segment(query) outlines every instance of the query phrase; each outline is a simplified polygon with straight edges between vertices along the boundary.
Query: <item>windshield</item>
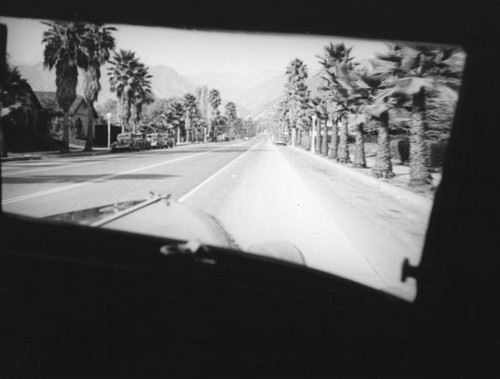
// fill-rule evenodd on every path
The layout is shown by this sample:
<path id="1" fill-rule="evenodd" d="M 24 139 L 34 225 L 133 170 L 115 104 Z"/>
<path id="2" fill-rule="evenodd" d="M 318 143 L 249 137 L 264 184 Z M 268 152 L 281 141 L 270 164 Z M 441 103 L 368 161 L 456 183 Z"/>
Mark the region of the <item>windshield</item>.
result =
<path id="1" fill-rule="evenodd" d="M 129 212 L 113 225 L 140 233 L 161 233 L 172 238 L 182 236 L 181 227 L 213 222 L 196 212 L 204 212 L 214 219 L 242 250 L 277 257 L 286 257 L 278 251 L 300 251 L 302 265 L 343 277 L 412 301 L 417 291 L 414 279 L 401 282 L 401 269 L 404 258 L 414 265 L 419 263 L 434 193 L 441 179 L 441 170 L 457 101 L 466 53 L 458 47 L 383 41 L 368 41 L 328 36 L 229 33 L 119 25 L 99 25 L 1 17 L 0 22 L 7 25 L 8 79 L 2 110 L 2 210 L 9 213 L 64 222 L 78 222 L 93 227 L 110 212 Z M 154 193 L 171 199 L 196 211 L 150 205 L 135 220 L 129 211 Z M 79 67 L 62 73 L 56 67 L 67 67 L 69 54 Z M 220 233 L 218 227 L 207 227 L 205 233 Z M 211 241 L 228 241 L 214 236 Z M 116 143 L 122 139 L 130 139 L 129 143 Z M 173 215 L 183 214 L 182 222 Z"/>

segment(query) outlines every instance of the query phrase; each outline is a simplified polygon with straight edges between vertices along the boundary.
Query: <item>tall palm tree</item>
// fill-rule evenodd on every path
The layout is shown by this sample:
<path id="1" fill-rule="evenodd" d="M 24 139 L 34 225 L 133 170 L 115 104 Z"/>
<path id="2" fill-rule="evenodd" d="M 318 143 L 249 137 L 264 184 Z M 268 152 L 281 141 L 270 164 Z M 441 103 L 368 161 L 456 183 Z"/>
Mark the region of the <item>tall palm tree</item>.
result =
<path id="1" fill-rule="evenodd" d="M 403 104 L 399 104 L 393 101 L 386 96 L 379 97 L 379 93 L 387 88 L 383 84 L 380 78 L 377 60 L 371 60 L 368 64 L 359 70 L 360 77 L 368 87 L 363 98 L 364 103 L 362 109 L 368 120 L 376 123 L 378 136 L 377 143 L 377 152 L 374 166 L 371 171 L 375 177 L 388 179 L 394 177 L 391 156 L 389 135 L 390 121 L 390 110 L 395 106 L 403 106 Z"/>
<path id="2" fill-rule="evenodd" d="M 50 28 L 44 32 L 42 38 L 42 43 L 45 44 L 44 53 L 44 67 L 52 70 L 55 66 L 56 72 L 56 98 L 59 105 L 62 109 L 64 113 L 62 151 L 69 151 L 69 110 L 76 98 L 76 90 L 78 79 L 78 66 L 84 58 L 84 54 L 81 48 L 82 24 L 71 22 L 42 22 Z"/>
<path id="3" fill-rule="evenodd" d="M 352 47 L 348 48 L 342 43 L 335 45 L 331 43 L 324 47 L 324 51 L 322 56 L 318 56 L 322 68 L 319 73 L 324 81 L 324 85 L 319 89 L 323 91 L 323 95 L 330 105 L 332 123 L 337 124 L 339 128 L 340 139 L 338 147 L 337 160 L 342 163 L 349 163 L 350 161 L 348 146 L 348 115 L 353 105 L 358 96 L 353 93 L 353 87 L 358 80 L 354 75 L 354 63 L 351 54 Z"/>
<path id="4" fill-rule="evenodd" d="M 308 76 L 308 71 L 307 67 L 302 60 L 295 58 L 289 64 L 286 69 L 287 81 L 285 88 L 285 103 L 288 109 L 288 113 L 289 127 L 292 128 L 292 133 L 300 129 L 304 122 L 304 119 L 309 108 L 309 92 L 306 83 Z"/>
<path id="5" fill-rule="evenodd" d="M 81 47 L 83 54 L 81 66 L 84 71 L 83 94 L 89 108 L 85 150 L 91 152 L 93 143 L 93 129 L 94 119 L 93 115 L 94 103 L 98 100 L 98 95 L 101 89 L 100 79 L 101 75 L 100 67 L 109 60 L 111 51 L 115 49 L 115 40 L 111 33 L 117 29 L 113 27 L 107 27 L 102 25 L 89 23 L 83 25 L 83 33 L 81 37 Z"/>
<path id="6" fill-rule="evenodd" d="M 216 134 L 216 130 L 215 125 L 217 125 L 217 121 L 220 113 L 218 109 L 221 103 L 221 99 L 219 90 L 215 89 L 213 89 L 209 91 L 208 96 L 208 101 L 212 109 L 211 122 L 209 122 L 209 134 L 213 137 L 211 138 L 215 138 Z"/>
<path id="7" fill-rule="evenodd" d="M 437 96 L 457 96 L 464 59 L 464 54 L 462 50 L 457 48 L 442 48 L 431 46 L 412 45 L 404 46 L 396 44 L 391 44 L 389 53 L 377 56 L 379 60 L 385 63 L 385 69 L 380 72 L 380 78 L 390 87 L 384 91 L 381 96 L 398 97 L 406 97 L 412 101 L 412 113 L 410 129 L 410 186 L 432 185 L 432 177 L 427 166 L 428 158 L 428 152 L 425 142 L 425 135 L 427 119 L 426 106 L 430 92 Z"/>
<path id="8" fill-rule="evenodd" d="M 132 105 L 137 94 L 140 94 L 145 83 L 149 83 L 150 77 L 147 67 L 142 64 L 132 51 L 121 50 L 114 54 L 108 73 L 111 91 L 116 92 L 118 100 L 120 122 L 122 126 L 122 132 L 129 128 L 128 127 L 131 116 Z"/>

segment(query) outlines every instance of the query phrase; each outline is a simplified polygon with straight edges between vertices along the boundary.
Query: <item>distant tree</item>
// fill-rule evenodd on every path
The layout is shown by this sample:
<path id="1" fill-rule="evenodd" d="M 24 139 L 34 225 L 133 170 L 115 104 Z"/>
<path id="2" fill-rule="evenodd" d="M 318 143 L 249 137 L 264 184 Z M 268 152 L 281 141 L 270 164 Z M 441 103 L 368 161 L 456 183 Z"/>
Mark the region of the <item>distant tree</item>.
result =
<path id="1" fill-rule="evenodd" d="M 227 121 L 227 130 L 226 132 L 230 135 L 234 137 L 235 133 L 235 129 L 238 118 L 236 106 L 233 102 L 227 102 L 224 108 L 225 113 L 224 114 Z"/>
<path id="2" fill-rule="evenodd" d="M 194 95 L 187 93 L 183 98 L 183 103 L 185 114 L 185 125 L 188 141 L 192 142 L 196 139 L 195 127 L 195 123 L 199 116 L 199 111 L 196 98 Z"/>
<path id="3" fill-rule="evenodd" d="M 215 126 L 218 124 L 219 120 L 220 111 L 218 109 L 221 104 L 221 100 L 220 93 L 217 89 L 212 89 L 208 94 L 208 101 L 212 109 L 211 115 L 211 119 L 209 125 L 210 130 L 209 131 L 213 139 L 215 136 L 216 130 Z"/>
<path id="4" fill-rule="evenodd" d="M 121 50 L 114 54 L 108 73 L 111 91 L 116 93 L 118 101 L 120 123 L 122 126 L 122 130 L 128 129 L 129 122 L 131 117 L 132 107 L 138 96 L 141 98 L 141 93 L 145 91 L 144 86 L 150 86 L 150 81 L 151 77 L 148 72 L 148 68 L 138 60 L 134 52 L 130 51 Z"/>
<path id="5" fill-rule="evenodd" d="M 91 151 L 93 143 L 93 126 L 94 120 L 93 113 L 94 103 L 98 100 L 98 95 L 101 89 L 100 79 L 101 75 L 100 67 L 109 60 L 111 51 L 115 49 L 115 40 L 111 33 L 117 29 L 113 27 L 106 27 L 102 25 L 87 23 L 82 26 L 81 42 L 82 56 L 80 64 L 84 71 L 83 93 L 86 101 L 89 106 L 85 151 Z"/>
<path id="6" fill-rule="evenodd" d="M 112 99 L 108 99 L 104 104 L 96 106 L 96 111 L 98 115 L 100 123 L 101 122 L 107 122 L 107 118 L 106 114 L 111 112 L 112 118 L 116 118 L 118 109 L 117 108 L 117 101 Z"/>

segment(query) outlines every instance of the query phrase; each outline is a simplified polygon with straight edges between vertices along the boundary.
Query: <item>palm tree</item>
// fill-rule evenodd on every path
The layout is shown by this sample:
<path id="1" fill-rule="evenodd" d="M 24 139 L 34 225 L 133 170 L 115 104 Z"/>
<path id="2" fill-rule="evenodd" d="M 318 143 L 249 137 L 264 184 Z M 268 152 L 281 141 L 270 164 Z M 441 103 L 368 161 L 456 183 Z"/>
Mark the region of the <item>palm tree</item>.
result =
<path id="1" fill-rule="evenodd" d="M 134 109 L 133 130 L 136 133 L 139 122 L 141 121 L 143 108 L 144 105 L 152 103 L 154 101 L 154 97 L 150 87 L 148 83 L 145 83 L 139 90 L 138 92 L 134 94 L 133 105 Z"/>
<path id="2" fill-rule="evenodd" d="M 147 68 L 139 61 L 134 52 L 130 51 L 121 50 L 114 54 L 108 74 L 110 83 L 110 88 L 112 92 L 116 92 L 118 100 L 120 122 L 122 126 L 122 132 L 127 128 L 131 117 L 131 109 L 135 99 L 138 94 L 140 95 L 145 85 L 150 86 L 150 76 Z"/>
<path id="3" fill-rule="evenodd" d="M 216 130 L 215 125 L 217 125 L 217 121 L 219 116 L 220 111 L 219 113 L 218 107 L 220 106 L 221 102 L 220 92 L 217 89 L 213 89 L 209 91 L 208 98 L 209 103 L 212 108 L 212 113 L 211 122 L 209 123 L 209 127 L 210 129 L 209 134 L 211 134 L 212 138 L 215 138 Z"/>
<path id="4" fill-rule="evenodd" d="M 224 109 L 225 113 L 225 116 L 227 120 L 227 126 L 228 130 L 227 133 L 233 136 L 234 136 L 235 132 L 235 128 L 237 120 L 238 119 L 236 105 L 232 102 L 227 102 L 225 105 Z"/>
<path id="5" fill-rule="evenodd" d="M 199 114 L 196 97 L 194 95 L 187 93 L 183 98 L 183 103 L 185 114 L 185 125 L 186 131 L 188 135 L 187 139 L 192 142 L 194 139 L 194 133 L 195 121 Z"/>
<path id="6" fill-rule="evenodd" d="M 331 43 L 324 47 L 324 52 L 322 56 L 318 56 L 319 62 L 323 67 L 319 73 L 324 81 L 324 86 L 320 88 L 323 92 L 326 100 L 329 103 L 331 112 L 337 114 L 331 114 L 332 123 L 338 125 L 340 130 L 340 138 L 337 155 L 337 160 L 342 163 L 349 163 L 350 161 L 348 146 L 348 113 L 350 112 L 357 95 L 353 94 L 353 86 L 358 79 L 354 76 L 354 67 L 353 58 L 350 54 L 353 47 L 348 48 L 342 43 L 334 45 Z M 336 132 L 334 129 L 334 136 Z"/>
<path id="7" fill-rule="evenodd" d="M 185 123 L 184 125 L 185 117 L 185 112 L 184 105 L 180 101 L 174 100 L 168 104 L 168 108 L 166 112 L 162 114 L 162 118 L 168 129 L 169 128 L 176 128 L 177 144 L 180 143 L 180 139 L 181 129 L 184 134 L 185 132 Z"/>
<path id="8" fill-rule="evenodd" d="M 328 154 L 327 147 L 327 141 L 328 137 L 326 124 L 328 119 L 328 112 L 327 105 L 325 100 L 319 97 L 313 97 L 310 102 L 312 112 L 317 116 L 318 122 L 317 139 L 316 146 L 318 150 L 321 154 L 326 156 Z M 322 125 L 324 125 L 324 137 L 322 137 Z"/>
<path id="9" fill-rule="evenodd" d="M 78 65 L 82 62 L 84 55 L 81 48 L 82 24 L 71 22 L 42 22 L 50 28 L 43 33 L 42 42 L 45 46 L 44 53 L 44 67 L 50 70 L 56 67 L 56 98 L 59 105 L 62 109 L 64 113 L 62 151 L 69 151 L 69 110 L 76 98 L 76 90 L 78 79 Z"/>
<path id="10" fill-rule="evenodd" d="M 405 97 L 412 101 L 412 113 L 410 129 L 410 186 L 423 186 L 432 184 L 432 177 L 427 166 L 428 158 L 428 152 L 425 142 L 425 135 L 427 119 L 426 109 L 427 102 L 431 92 L 436 96 L 457 96 L 464 59 L 464 54 L 460 48 L 444 48 L 416 45 L 403 46 L 391 43 L 389 53 L 377 56 L 379 60 L 385 63 L 385 69 L 381 71 L 380 76 L 384 83 L 389 86 L 381 95 L 391 97 Z"/>
<path id="11" fill-rule="evenodd" d="M 83 73 L 84 77 L 83 90 L 84 97 L 89 107 L 86 141 L 85 150 L 91 152 L 93 143 L 93 124 L 94 119 L 93 115 L 94 103 L 98 100 L 98 95 L 101 89 L 100 78 L 101 76 L 100 67 L 110 59 L 110 51 L 114 50 L 115 46 L 115 40 L 111 33 L 117 29 L 113 27 L 107 27 L 97 24 L 85 24 L 83 27 L 83 33 L 81 37 L 81 47 L 83 54 L 81 65 L 84 71 Z"/>
<path id="12" fill-rule="evenodd" d="M 308 72 L 307 67 L 302 60 L 295 58 L 289 64 L 286 69 L 287 81 L 285 88 L 285 103 L 288 109 L 288 113 L 289 127 L 294 131 L 298 130 L 303 123 L 307 110 L 309 107 L 309 93 L 307 85 L 305 83 L 308 77 Z"/>
<path id="13" fill-rule="evenodd" d="M 359 72 L 362 80 L 368 86 L 363 99 L 363 103 L 362 109 L 366 116 L 366 119 L 376 123 L 378 136 L 377 143 L 377 151 L 375 164 L 371 171 L 375 177 L 388 179 L 394 177 L 391 156 L 389 135 L 390 121 L 390 111 L 395 105 L 400 106 L 404 104 L 397 104 L 386 96 L 378 96 L 380 92 L 386 88 L 382 83 L 380 78 L 377 60 L 372 60 L 364 67 Z"/>
<path id="14" fill-rule="evenodd" d="M 27 82 L 20 74 L 17 67 L 12 67 L 6 62 L 4 66 L 5 71 L 3 76 L 4 80 L 4 84 L 1 90 L 0 103 L 1 101 L 1 114 L 0 137 L 0 157 L 7 157 L 7 149 L 5 145 L 5 141 L 3 131 L 3 126 L 13 112 L 21 106 L 22 102 L 22 97 L 24 93 L 24 89 L 27 84 Z"/>

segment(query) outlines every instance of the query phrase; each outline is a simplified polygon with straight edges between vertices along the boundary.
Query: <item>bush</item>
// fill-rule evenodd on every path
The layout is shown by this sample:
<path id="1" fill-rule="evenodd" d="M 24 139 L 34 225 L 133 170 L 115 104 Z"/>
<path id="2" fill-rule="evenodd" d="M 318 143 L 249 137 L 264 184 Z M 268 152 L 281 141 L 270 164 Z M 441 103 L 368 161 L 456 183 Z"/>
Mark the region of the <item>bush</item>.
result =
<path id="1" fill-rule="evenodd" d="M 391 154 L 393 159 L 399 160 L 401 164 L 406 165 L 409 163 L 410 150 L 409 143 L 409 138 L 401 138 L 399 139 L 395 139 L 391 140 L 390 145 Z"/>

